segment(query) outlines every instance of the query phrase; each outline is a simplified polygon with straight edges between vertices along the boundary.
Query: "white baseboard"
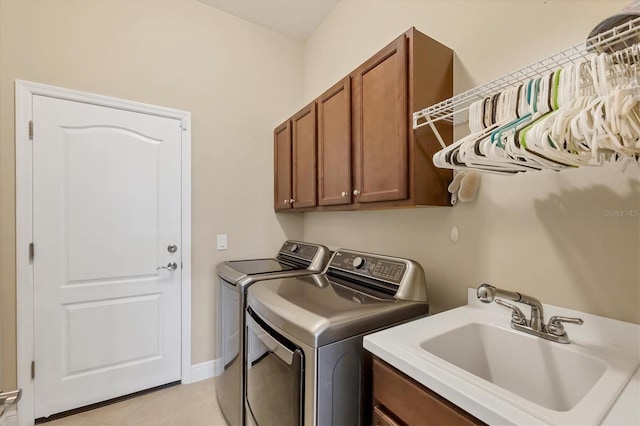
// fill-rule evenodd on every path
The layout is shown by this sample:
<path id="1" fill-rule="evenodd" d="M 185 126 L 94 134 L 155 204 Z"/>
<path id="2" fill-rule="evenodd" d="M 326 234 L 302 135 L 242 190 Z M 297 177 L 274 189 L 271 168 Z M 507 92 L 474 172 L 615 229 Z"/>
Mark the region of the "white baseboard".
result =
<path id="1" fill-rule="evenodd" d="M 193 383 L 211 378 L 217 376 L 221 374 L 224 368 L 222 361 L 222 359 L 217 359 L 208 361 L 192 365 L 191 370 L 191 382 Z"/>

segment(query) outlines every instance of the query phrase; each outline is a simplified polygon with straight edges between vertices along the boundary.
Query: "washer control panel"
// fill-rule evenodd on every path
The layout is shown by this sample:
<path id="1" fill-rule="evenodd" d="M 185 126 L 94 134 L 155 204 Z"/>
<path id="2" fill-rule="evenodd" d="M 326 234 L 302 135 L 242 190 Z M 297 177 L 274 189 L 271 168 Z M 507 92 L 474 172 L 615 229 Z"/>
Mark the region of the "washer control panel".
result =
<path id="1" fill-rule="evenodd" d="M 406 269 L 406 265 L 403 261 L 398 261 L 384 257 L 362 253 L 354 253 L 340 250 L 335 253 L 331 260 L 329 267 L 358 275 L 372 278 L 400 285 Z"/>
<path id="2" fill-rule="evenodd" d="M 309 245 L 298 242 L 286 241 L 280 250 L 280 254 L 285 254 L 290 256 L 294 256 L 299 258 L 311 261 L 314 257 L 318 251 L 318 245 Z"/>

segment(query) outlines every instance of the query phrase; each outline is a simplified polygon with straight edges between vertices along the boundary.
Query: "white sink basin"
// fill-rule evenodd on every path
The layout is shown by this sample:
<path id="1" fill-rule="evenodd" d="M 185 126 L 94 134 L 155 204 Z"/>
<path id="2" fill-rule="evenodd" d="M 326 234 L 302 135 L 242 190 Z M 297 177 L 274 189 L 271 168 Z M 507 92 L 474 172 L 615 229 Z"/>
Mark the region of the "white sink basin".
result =
<path id="1" fill-rule="evenodd" d="M 640 410 L 638 406 L 640 350 L 640 326 L 546 305 L 545 316 L 560 315 L 584 318 L 584 326 L 566 326 L 571 344 L 560 344 L 511 329 L 509 313 L 494 304 L 487 305 L 476 302 L 474 289 L 469 291 L 469 305 L 378 332 L 365 337 L 363 346 L 372 353 L 488 424 L 535 424 L 584 425 L 612 423 L 640 424 Z M 624 389 L 620 404 L 615 405 Z M 627 386 L 632 375 L 635 379 Z"/>
<path id="2" fill-rule="evenodd" d="M 607 370 L 608 365 L 599 359 L 574 350 L 570 346 L 551 342 L 538 338 L 532 338 L 520 332 L 480 323 L 471 323 L 442 334 L 425 341 L 420 345 L 424 350 L 497 386 L 545 408 L 558 411 L 569 411 L 593 388 Z"/>

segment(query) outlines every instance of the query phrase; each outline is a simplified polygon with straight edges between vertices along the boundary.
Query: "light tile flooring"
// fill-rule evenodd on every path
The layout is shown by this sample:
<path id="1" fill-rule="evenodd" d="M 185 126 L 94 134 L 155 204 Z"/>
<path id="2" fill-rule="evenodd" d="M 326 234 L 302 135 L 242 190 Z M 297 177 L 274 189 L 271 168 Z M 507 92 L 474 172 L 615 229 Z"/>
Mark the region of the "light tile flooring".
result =
<path id="1" fill-rule="evenodd" d="M 157 426 L 186 426 L 207 425 L 224 426 L 225 422 L 219 409 L 215 393 L 214 378 L 190 384 L 173 386 L 95 409 L 41 424 L 43 426 L 115 426 L 134 425 Z"/>

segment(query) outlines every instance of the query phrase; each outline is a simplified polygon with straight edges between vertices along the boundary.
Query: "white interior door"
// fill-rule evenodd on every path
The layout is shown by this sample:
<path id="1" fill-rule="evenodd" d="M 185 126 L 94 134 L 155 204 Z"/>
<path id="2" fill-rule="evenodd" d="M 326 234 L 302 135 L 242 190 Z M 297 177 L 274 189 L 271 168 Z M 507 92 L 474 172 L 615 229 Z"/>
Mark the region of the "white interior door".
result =
<path id="1" fill-rule="evenodd" d="M 178 380 L 181 374 L 181 129 L 179 120 L 36 95 L 33 99 L 33 168 L 34 312 L 35 418 L 42 417 Z M 156 269 L 171 262 L 177 263 L 177 270 Z M 169 245 L 177 245 L 176 251 L 169 250 Z"/>

